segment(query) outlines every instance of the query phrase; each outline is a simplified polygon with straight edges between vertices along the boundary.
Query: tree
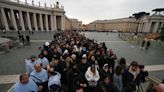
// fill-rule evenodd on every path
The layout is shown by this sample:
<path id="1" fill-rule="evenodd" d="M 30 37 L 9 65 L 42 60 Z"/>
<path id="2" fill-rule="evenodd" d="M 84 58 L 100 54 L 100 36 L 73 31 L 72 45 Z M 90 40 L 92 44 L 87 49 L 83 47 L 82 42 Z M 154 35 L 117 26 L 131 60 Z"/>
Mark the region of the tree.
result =
<path id="1" fill-rule="evenodd" d="M 159 13 L 160 15 L 162 11 L 163 12 L 164 12 L 164 8 L 158 8 L 151 10 L 156 13 L 155 14 Z"/>
<path id="2" fill-rule="evenodd" d="M 142 12 L 138 12 L 140 13 L 134 13 L 133 15 L 136 19 L 140 19 L 142 17 L 146 15 L 150 15 L 150 13 Z"/>

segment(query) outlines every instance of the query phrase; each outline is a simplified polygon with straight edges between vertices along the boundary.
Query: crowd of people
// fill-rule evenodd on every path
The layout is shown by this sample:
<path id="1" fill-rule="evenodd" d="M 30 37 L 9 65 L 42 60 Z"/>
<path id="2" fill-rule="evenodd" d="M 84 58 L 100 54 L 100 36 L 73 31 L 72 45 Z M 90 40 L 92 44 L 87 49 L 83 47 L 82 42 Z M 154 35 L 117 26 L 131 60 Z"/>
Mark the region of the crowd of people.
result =
<path id="1" fill-rule="evenodd" d="M 151 45 L 149 40 L 145 38 L 146 39 L 143 39 L 141 47 L 143 50 L 144 48 L 145 43 L 146 45 L 145 49 L 148 50 L 150 46 Z"/>
<path id="2" fill-rule="evenodd" d="M 118 59 L 115 53 L 110 48 L 109 51 L 104 43 L 97 43 L 93 40 L 86 38 L 83 34 L 79 34 L 75 32 L 62 32 L 60 33 L 56 33 L 53 38 L 54 38 L 52 42 L 45 42 L 44 47 L 39 48 L 40 52 L 39 55 L 33 55 L 29 58 L 25 60 L 26 73 L 20 75 L 20 81 L 17 82 L 14 87 L 13 92 L 137 92 L 139 86 L 141 82 L 145 82 L 145 77 L 148 76 L 148 72 L 144 71 L 144 65 L 140 65 L 137 61 L 132 61 L 129 67 L 126 63 L 126 59 L 122 57 L 122 58 Z"/>

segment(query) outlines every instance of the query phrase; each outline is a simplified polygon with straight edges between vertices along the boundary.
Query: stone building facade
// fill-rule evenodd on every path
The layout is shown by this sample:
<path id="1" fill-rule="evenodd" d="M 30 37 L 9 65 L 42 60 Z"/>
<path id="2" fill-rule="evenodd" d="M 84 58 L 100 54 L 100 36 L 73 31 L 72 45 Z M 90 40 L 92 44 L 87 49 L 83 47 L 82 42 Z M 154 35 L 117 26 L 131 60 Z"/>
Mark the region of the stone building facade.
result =
<path id="1" fill-rule="evenodd" d="M 73 31 L 74 30 L 81 30 L 82 28 L 82 21 L 80 21 L 77 19 L 70 18 L 71 23 Z"/>
<path id="2" fill-rule="evenodd" d="M 161 32 L 161 29 L 164 28 L 164 15 L 158 15 L 154 14 L 150 16 L 144 16 L 137 20 L 136 18 L 123 18 L 119 19 L 107 20 L 97 20 L 92 22 L 87 25 L 86 26 L 86 30 L 99 31 L 113 31 L 130 32 L 141 32 L 152 33 L 152 32 L 154 33 Z"/>
<path id="3" fill-rule="evenodd" d="M 22 2 L 18 0 L 15 0 L 15 2 L 12 0 L 13 1 L 7 0 L 0 0 L 0 28 L 5 30 L 8 31 L 19 31 L 17 30 L 23 31 L 27 30 L 32 31 L 32 30 L 39 31 L 52 31 L 61 30 L 65 30 L 65 14 L 64 7 L 60 5 L 59 4 L 58 2 L 52 6 L 51 4 L 51 7 L 47 7 L 45 3 L 45 5 L 44 7 L 39 4 L 40 5 L 35 5 L 33 1 L 31 4 L 30 4 L 26 2 Z"/>
<path id="4" fill-rule="evenodd" d="M 87 25 L 87 29 L 89 30 L 100 31 L 116 31 L 131 32 L 136 31 L 138 26 L 138 20 L 137 20 L 134 18 L 122 18 L 120 19 L 106 20 L 97 20 L 93 22 L 91 22 L 91 23 Z"/>
<path id="5" fill-rule="evenodd" d="M 144 17 L 140 19 L 138 28 L 138 32 L 145 32 L 156 33 L 160 33 L 162 28 L 163 26 L 164 28 L 164 16 L 162 15 L 157 15 L 153 14 L 152 16 L 144 16 Z"/>
<path id="6" fill-rule="evenodd" d="M 71 20 L 67 17 L 65 15 L 65 30 L 68 31 L 73 30 L 72 23 L 71 25 Z"/>

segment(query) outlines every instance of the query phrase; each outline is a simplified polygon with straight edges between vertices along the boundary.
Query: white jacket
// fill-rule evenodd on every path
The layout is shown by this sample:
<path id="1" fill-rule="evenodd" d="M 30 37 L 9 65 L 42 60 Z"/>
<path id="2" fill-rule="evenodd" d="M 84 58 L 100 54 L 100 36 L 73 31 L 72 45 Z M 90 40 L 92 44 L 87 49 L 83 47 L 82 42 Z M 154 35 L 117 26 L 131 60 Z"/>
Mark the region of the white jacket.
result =
<path id="1" fill-rule="evenodd" d="M 48 84 L 49 89 L 51 85 L 55 84 L 59 86 L 61 86 L 61 80 L 60 82 L 61 76 L 62 75 L 58 72 L 56 72 L 57 74 L 49 77 Z"/>
<path id="2" fill-rule="evenodd" d="M 91 67 L 88 67 L 88 68 L 85 74 L 85 79 L 86 77 L 87 81 L 96 81 L 97 82 L 100 78 L 100 77 L 99 73 L 97 69 L 95 69 L 96 75 L 93 75 L 92 71 L 91 73 Z"/>

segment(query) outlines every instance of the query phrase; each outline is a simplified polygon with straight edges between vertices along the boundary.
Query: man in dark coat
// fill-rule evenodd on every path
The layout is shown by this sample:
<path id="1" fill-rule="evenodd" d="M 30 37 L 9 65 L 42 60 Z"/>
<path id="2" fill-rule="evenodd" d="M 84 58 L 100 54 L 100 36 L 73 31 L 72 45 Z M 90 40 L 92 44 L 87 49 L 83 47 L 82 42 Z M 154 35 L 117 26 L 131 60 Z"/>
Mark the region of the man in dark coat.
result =
<path id="1" fill-rule="evenodd" d="M 80 63 L 78 65 L 79 71 L 81 71 L 81 73 L 85 73 L 86 72 L 88 67 L 89 67 L 89 63 L 88 65 L 86 54 L 85 53 L 82 57 L 82 59 Z"/>
<path id="2" fill-rule="evenodd" d="M 126 70 L 123 74 L 123 87 L 125 87 L 129 85 L 130 84 L 135 84 L 135 86 L 139 86 L 139 84 L 140 84 L 142 80 L 142 76 L 138 66 L 138 63 L 135 61 L 133 61 L 130 66 L 128 70 Z"/>
<path id="3" fill-rule="evenodd" d="M 21 37 L 23 45 L 25 44 L 25 40 L 24 35 L 21 35 Z"/>
<path id="4" fill-rule="evenodd" d="M 142 47 L 143 48 L 145 44 L 145 38 L 142 42 L 141 48 Z"/>
<path id="5" fill-rule="evenodd" d="M 26 35 L 26 38 L 27 44 L 30 44 L 30 36 L 28 35 Z"/>
<path id="6" fill-rule="evenodd" d="M 146 49 L 147 51 L 150 46 L 150 41 L 148 40 L 146 45 Z"/>
<path id="7" fill-rule="evenodd" d="M 111 82 L 111 78 L 109 76 L 105 76 L 103 80 L 104 81 L 100 81 L 97 86 L 96 91 L 97 92 L 116 92 L 116 91 L 112 83 Z"/>

